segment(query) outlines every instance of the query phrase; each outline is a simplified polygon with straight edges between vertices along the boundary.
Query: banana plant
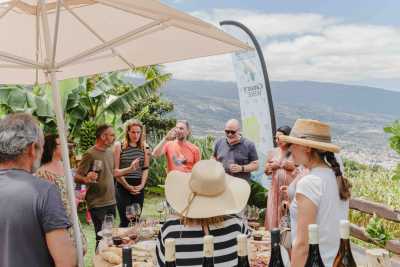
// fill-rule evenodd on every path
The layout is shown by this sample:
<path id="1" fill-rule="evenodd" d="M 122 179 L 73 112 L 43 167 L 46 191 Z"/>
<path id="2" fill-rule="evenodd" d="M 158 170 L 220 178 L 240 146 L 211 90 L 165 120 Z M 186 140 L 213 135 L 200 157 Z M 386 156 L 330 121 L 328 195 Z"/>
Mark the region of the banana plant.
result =
<path id="1" fill-rule="evenodd" d="M 104 74 L 100 74 L 89 77 L 79 78 L 79 83 L 77 87 L 72 90 L 67 99 L 66 104 L 66 112 L 68 115 L 68 120 L 70 127 L 70 134 L 75 137 L 79 137 L 79 131 L 84 121 L 94 121 L 97 123 L 110 123 L 115 127 L 121 123 L 121 115 L 129 111 L 135 102 L 155 92 L 166 82 L 171 78 L 171 74 L 162 72 L 162 67 L 158 66 L 151 66 L 133 69 L 131 72 L 115 72 Z M 138 85 L 133 83 L 132 80 L 125 78 L 133 73 L 143 78 L 144 82 Z"/>
<path id="2" fill-rule="evenodd" d="M 0 111 L 1 115 L 17 112 L 25 112 L 30 113 L 36 117 L 44 126 L 44 130 L 47 132 L 54 132 L 55 126 L 56 128 L 56 123 L 51 103 L 48 98 L 44 95 L 44 91 L 39 87 L 26 87 L 18 85 L 12 85 L 8 86 L 0 86 Z"/>

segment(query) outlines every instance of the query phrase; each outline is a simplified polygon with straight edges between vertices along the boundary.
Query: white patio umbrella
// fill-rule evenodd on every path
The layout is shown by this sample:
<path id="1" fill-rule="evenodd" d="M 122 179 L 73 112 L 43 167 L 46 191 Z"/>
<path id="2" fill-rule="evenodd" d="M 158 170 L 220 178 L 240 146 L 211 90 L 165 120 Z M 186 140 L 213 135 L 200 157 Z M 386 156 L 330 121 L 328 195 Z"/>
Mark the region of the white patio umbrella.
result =
<path id="1" fill-rule="evenodd" d="M 0 61 L 0 84 L 30 84 L 51 82 L 52 87 L 53 103 L 58 125 L 58 131 L 62 145 L 63 162 L 65 170 L 69 199 L 73 208 L 73 222 L 79 260 L 79 265 L 83 266 L 82 247 L 79 231 L 74 196 L 73 181 L 71 176 L 64 120 L 58 84 L 58 80 L 111 71 L 128 69 L 141 66 L 164 63 L 249 49 L 247 45 L 230 36 L 218 29 L 198 19 L 169 7 L 155 0 L 13 0 L 5 2 L 0 0 Z"/>

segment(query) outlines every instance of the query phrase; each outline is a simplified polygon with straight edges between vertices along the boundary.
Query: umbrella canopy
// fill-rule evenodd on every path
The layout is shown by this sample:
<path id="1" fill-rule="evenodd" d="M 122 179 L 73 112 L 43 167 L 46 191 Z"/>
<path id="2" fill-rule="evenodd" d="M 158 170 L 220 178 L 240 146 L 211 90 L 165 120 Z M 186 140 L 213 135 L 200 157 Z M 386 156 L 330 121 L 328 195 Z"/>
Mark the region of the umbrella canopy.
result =
<path id="1" fill-rule="evenodd" d="M 231 52 L 250 49 L 250 47 L 207 23 L 162 4 L 155 0 L 15 0 L 6 2 L 0 0 L 0 72 L 0 84 L 30 84 L 50 82 L 53 90 L 52 95 L 61 144 L 69 201 L 72 207 L 72 218 L 79 259 L 79 266 L 83 266 L 82 247 L 74 198 L 73 178 L 71 177 L 64 118 L 58 84 L 58 80 L 111 71 L 128 69 L 141 66 L 164 63 Z"/>
<path id="2" fill-rule="evenodd" d="M 140 66 L 164 63 L 230 52 L 248 48 L 248 46 L 213 26 L 198 19 L 153 0 L 51 0 L 47 2 L 34 0 L 14 0 L 0 4 L 0 83 L 7 83 L 30 84 L 48 82 L 48 70 L 56 70 L 58 80 L 117 70 L 127 69 Z"/>

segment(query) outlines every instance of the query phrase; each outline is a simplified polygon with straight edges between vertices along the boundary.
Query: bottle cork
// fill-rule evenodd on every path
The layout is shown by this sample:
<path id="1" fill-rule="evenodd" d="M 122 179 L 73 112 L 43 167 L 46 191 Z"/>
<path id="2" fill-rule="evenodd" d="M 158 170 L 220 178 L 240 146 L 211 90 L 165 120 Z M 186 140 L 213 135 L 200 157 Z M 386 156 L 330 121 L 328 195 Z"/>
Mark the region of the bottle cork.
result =
<path id="1" fill-rule="evenodd" d="M 309 232 L 309 244 L 319 244 L 319 226 L 316 224 L 311 224 L 308 226 Z"/>
<path id="2" fill-rule="evenodd" d="M 350 224 L 348 220 L 341 220 L 340 223 L 340 235 L 341 239 L 345 239 L 345 240 L 349 239 L 350 233 Z"/>
<path id="3" fill-rule="evenodd" d="M 165 261 L 168 262 L 175 262 L 175 239 L 169 238 L 165 240 Z"/>
<path id="4" fill-rule="evenodd" d="M 204 257 L 213 257 L 214 253 L 214 237 L 211 235 L 206 235 L 205 237 L 204 235 L 203 242 L 204 244 L 203 249 Z"/>
<path id="5" fill-rule="evenodd" d="M 247 246 L 247 235 L 243 234 L 241 234 L 237 236 L 237 252 L 239 257 L 243 257 L 248 255 Z"/>

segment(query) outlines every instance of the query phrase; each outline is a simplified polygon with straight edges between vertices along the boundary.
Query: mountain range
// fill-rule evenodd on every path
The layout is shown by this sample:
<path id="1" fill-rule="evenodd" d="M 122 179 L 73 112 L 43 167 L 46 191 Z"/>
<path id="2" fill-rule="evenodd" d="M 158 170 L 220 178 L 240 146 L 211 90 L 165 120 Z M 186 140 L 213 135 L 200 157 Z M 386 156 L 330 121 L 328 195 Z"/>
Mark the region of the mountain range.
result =
<path id="1" fill-rule="evenodd" d="M 318 119 L 331 125 L 335 142 L 342 146 L 344 156 L 360 162 L 371 164 L 379 164 L 390 168 L 400 159 L 388 146 L 388 137 L 383 131 L 383 127 L 400 118 L 400 92 L 390 91 L 378 88 L 330 83 L 303 81 L 271 81 L 271 88 L 276 116 L 277 125 L 292 125 L 297 118 L 303 118 Z M 170 80 L 161 90 L 161 94 L 174 103 L 175 110 L 172 115 L 178 118 L 188 119 L 191 123 L 193 128 L 193 134 L 199 136 L 207 135 L 222 136 L 225 122 L 231 118 L 240 118 L 240 107 L 236 83 L 230 82 L 195 80 Z"/>

